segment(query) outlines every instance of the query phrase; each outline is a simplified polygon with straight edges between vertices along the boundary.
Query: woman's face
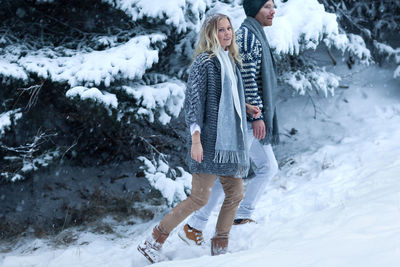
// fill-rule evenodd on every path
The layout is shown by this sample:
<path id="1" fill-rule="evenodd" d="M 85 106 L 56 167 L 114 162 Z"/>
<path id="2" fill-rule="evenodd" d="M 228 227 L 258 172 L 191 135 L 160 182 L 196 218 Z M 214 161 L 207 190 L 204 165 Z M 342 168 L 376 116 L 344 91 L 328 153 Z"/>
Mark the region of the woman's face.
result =
<path id="1" fill-rule="evenodd" d="M 219 20 L 217 26 L 218 35 L 218 39 L 220 44 L 224 50 L 227 50 L 230 45 L 231 45 L 232 41 L 233 30 L 231 25 L 228 19 L 224 18 L 223 18 Z"/>

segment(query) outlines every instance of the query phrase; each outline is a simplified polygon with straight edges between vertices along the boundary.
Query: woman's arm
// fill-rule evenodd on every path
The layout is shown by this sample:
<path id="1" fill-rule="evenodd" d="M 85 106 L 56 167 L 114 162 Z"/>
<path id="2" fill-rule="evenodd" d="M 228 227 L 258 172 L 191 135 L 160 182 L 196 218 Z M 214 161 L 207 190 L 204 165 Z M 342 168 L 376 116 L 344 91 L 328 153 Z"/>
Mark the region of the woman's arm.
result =
<path id="1" fill-rule="evenodd" d="M 207 89 L 207 63 L 205 55 L 199 55 L 198 57 L 192 65 L 189 75 L 188 84 L 186 92 L 185 107 L 185 117 L 187 126 L 191 128 L 191 136 L 192 140 L 191 153 L 191 157 L 197 162 L 201 163 L 203 159 L 203 150 L 201 142 L 200 134 L 203 123 L 204 116 L 205 110 L 205 105 Z"/>
<path id="2" fill-rule="evenodd" d="M 245 104 L 246 106 L 246 112 L 251 115 L 254 119 L 258 118 L 261 114 L 261 111 L 258 106 L 253 105 L 245 103 L 247 104 Z"/>
<path id="3" fill-rule="evenodd" d="M 207 73 L 205 63 L 202 55 L 199 55 L 193 63 L 190 70 L 185 95 L 185 120 L 188 127 L 190 127 L 194 124 L 198 125 L 201 129 L 203 125 L 204 113 L 205 100 L 207 91 Z"/>

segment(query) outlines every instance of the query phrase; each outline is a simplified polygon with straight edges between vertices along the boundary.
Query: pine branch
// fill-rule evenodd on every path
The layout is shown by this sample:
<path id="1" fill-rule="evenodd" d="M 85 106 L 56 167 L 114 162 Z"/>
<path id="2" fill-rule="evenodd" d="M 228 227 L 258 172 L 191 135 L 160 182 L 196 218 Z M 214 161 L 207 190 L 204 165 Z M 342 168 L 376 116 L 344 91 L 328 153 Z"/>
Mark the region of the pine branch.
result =
<path id="1" fill-rule="evenodd" d="M 16 89 L 22 91 L 21 95 L 26 92 L 28 92 L 30 96 L 30 98 L 26 107 L 25 108 L 26 111 L 29 111 L 32 107 L 36 105 L 38 99 L 39 93 L 43 86 L 45 82 L 42 82 L 42 84 L 38 85 L 31 86 L 27 88 L 20 88 Z"/>
<path id="2" fill-rule="evenodd" d="M 312 104 L 314 109 L 314 117 L 312 118 L 317 119 L 317 108 L 312 96 L 311 95 L 309 91 L 306 91 L 310 101 L 311 101 Z"/>
<path id="3" fill-rule="evenodd" d="M 324 45 L 330 58 L 332 61 L 333 65 L 337 65 L 337 62 L 331 52 L 329 47 L 324 43 Z"/>

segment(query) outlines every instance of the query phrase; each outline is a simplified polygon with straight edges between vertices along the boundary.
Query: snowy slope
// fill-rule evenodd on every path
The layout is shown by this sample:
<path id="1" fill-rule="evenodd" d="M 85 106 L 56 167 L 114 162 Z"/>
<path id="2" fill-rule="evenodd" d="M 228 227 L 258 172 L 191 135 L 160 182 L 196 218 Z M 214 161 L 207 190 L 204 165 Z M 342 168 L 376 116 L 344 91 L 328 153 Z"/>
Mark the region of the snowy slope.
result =
<path id="1" fill-rule="evenodd" d="M 348 89 L 338 89 L 335 96 L 327 98 L 313 96 L 317 109 L 317 119 L 313 120 L 314 112 L 313 106 L 307 97 L 285 98 L 280 104 L 281 131 L 285 134 L 292 128 L 299 130 L 295 136 L 284 135 L 282 145 L 276 148 L 276 153 L 282 164 L 280 173 L 269 185 L 254 216 L 259 224 L 236 226 L 232 229 L 229 254 L 216 257 L 209 256 L 209 244 L 202 248 L 188 247 L 173 232 L 167 241 L 164 251 L 171 260 L 153 266 L 280 266 L 325 266 L 398 267 L 400 262 L 400 83 L 393 79 L 393 69 L 381 69 L 374 66 L 368 68 L 357 67 L 350 76 L 344 67 L 332 70 L 343 78 L 342 83 L 351 85 Z M 39 239 L 33 240 L 22 239 L 15 243 L 12 250 L 0 254 L 0 266 L 130 266 L 139 267 L 149 265 L 136 249 L 137 244 L 151 232 L 151 228 L 161 219 L 164 212 L 159 212 L 154 221 L 144 222 L 131 217 L 122 222 L 108 221 L 115 234 L 95 234 L 88 231 L 68 230 L 56 237 L 56 242 L 71 237 L 74 241 L 67 245 L 53 246 L 54 242 Z M 218 211 L 214 211 L 204 235 L 208 241 L 212 236 Z"/>

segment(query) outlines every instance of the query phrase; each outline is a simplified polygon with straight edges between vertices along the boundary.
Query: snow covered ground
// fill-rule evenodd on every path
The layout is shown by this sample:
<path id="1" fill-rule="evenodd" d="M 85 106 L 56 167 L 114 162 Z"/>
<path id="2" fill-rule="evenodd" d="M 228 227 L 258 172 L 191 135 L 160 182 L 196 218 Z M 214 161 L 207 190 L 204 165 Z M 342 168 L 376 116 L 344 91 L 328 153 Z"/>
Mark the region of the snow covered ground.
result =
<path id="1" fill-rule="evenodd" d="M 332 70 L 343 78 L 342 83 L 351 86 L 346 89 L 337 89 L 335 96 L 326 98 L 314 96 L 313 100 L 317 108 L 315 120 L 313 102 L 307 97 L 284 98 L 280 105 L 280 119 L 283 144 L 276 148 L 276 153 L 281 163 L 281 171 L 270 183 L 253 217 L 259 223 L 233 227 L 230 242 L 230 254 L 214 257 L 209 256 L 209 240 L 205 247 L 187 247 L 173 231 L 163 250 L 171 260 L 153 266 L 232 266 L 306 266 L 325 267 L 329 266 L 398 267 L 400 262 L 400 82 L 393 79 L 393 69 L 359 66 L 349 72 L 344 66 Z M 134 217 L 120 223 L 107 218 L 114 234 L 102 234 L 76 229 L 66 230 L 51 241 L 39 239 L 21 239 L 15 242 L 12 249 L 0 254 L 0 266 L 8 267 L 19 266 L 118 266 L 141 267 L 149 264 L 136 249 L 138 243 L 148 235 L 166 211 L 162 211 L 151 222 L 142 222 Z M 207 241 L 212 237 L 218 211 L 214 211 L 204 235 Z M 294 136 L 288 133 L 293 127 L 298 131 Z M 66 239 L 74 240 L 66 245 L 61 242 Z"/>

